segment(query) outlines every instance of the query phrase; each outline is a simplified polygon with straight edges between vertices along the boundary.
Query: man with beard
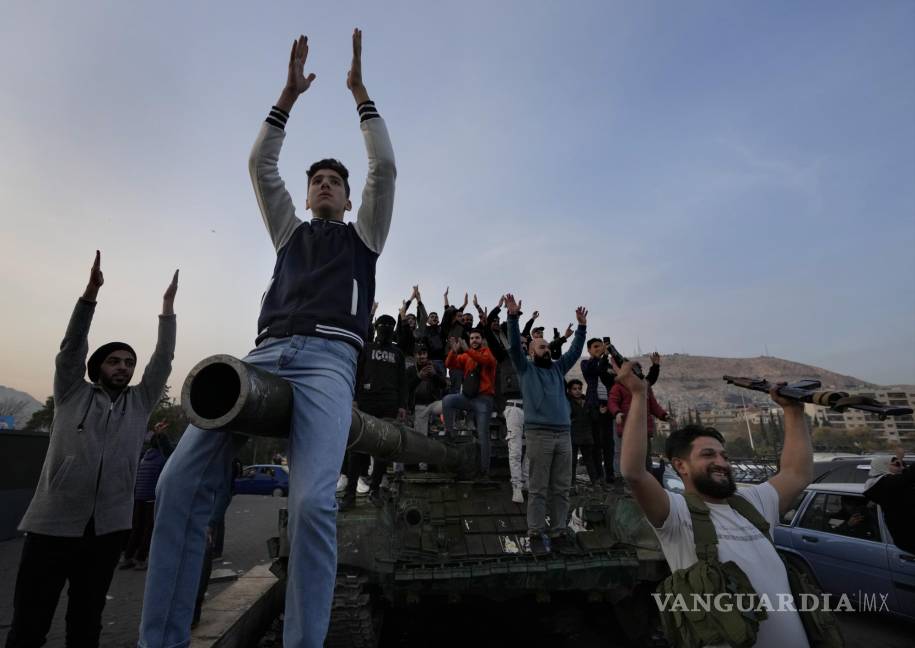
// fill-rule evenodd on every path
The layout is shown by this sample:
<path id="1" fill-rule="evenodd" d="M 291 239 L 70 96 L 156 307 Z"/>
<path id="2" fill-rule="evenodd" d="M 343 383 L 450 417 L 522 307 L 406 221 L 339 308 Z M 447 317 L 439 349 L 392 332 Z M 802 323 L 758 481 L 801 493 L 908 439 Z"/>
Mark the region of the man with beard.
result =
<path id="1" fill-rule="evenodd" d="M 417 340 L 425 335 L 426 318 L 425 309 L 422 303 L 418 285 L 415 285 L 409 298 L 403 304 L 399 312 L 399 318 L 394 333 L 394 340 L 398 347 L 404 355 L 406 367 L 410 368 L 415 364 L 414 353 L 414 348 Z M 417 302 L 417 315 L 407 312 L 414 298 Z"/>
<path id="2" fill-rule="evenodd" d="M 446 340 L 442 325 L 441 327 L 438 313 L 433 311 L 427 315 L 424 334 L 421 338 L 425 345 L 429 361 L 433 363 L 438 369 L 443 376 L 445 373 L 444 361 L 445 355 L 445 344 Z"/>
<path id="3" fill-rule="evenodd" d="M 441 370 L 429 359 L 424 342 L 420 339 L 415 346 L 416 365 L 407 371 L 407 386 L 410 404 L 414 412 L 414 430 L 424 436 L 428 435 L 430 416 L 436 416 L 441 414 L 442 408 L 441 400 L 448 384 Z"/>
<path id="4" fill-rule="evenodd" d="M 734 495 L 745 499 L 768 521 L 771 534 L 781 516 L 812 479 L 812 446 L 802 403 L 781 398 L 774 387 L 769 396 L 784 409 L 784 445 L 778 474 L 763 484 L 737 490 L 721 434 L 713 428 L 690 425 L 672 432 L 667 440 L 666 455 L 683 481 L 686 493 L 698 496 L 707 506 L 718 539 L 717 550 L 719 562 L 733 561 L 745 573 L 757 595 L 766 594 L 775 606 L 781 595 L 790 595 L 791 591 L 785 568 L 771 541 L 752 523 L 729 504 L 728 498 Z M 692 518 L 684 496 L 664 489 L 645 467 L 648 439 L 648 385 L 633 373 L 634 363 L 627 362 L 621 367 L 614 366 L 617 384 L 622 384 L 631 393 L 631 405 L 622 437 L 621 472 L 659 540 L 671 571 L 686 569 L 698 561 L 693 533 Z M 807 646 L 804 628 L 797 611 L 780 610 L 768 612 L 768 618 L 759 624 L 756 647 Z"/>
<path id="5" fill-rule="evenodd" d="M 506 426 L 506 439 L 512 489 L 512 502 L 517 503 L 524 503 L 523 490 L 527 490 L 527 484 L 529 463 L 523 452 L 523 424 L 524 420 L 522 395 L 517 373 L 507 351 L 508 344 L 507 325 L 500 325 L 499 321 L 504 295 L 496 306 L 488 315 L 479 304 L 474 294 L 473 302 L 478 311 L 481 320 L 487 322 L 482 330 L 489 348 L 498 363 L 496 375 L 496 411 L 502 411 Z"/>
<path id="6" fill-rule="evenodd" d="M 158 325 L 158 342 L 139 384 L 130 387 L 137 360 L 135 351 L 124 342 L 110 342 L 99 347 L 87 360 L 89 331 L 95 310 L 97 294 L 104 282 L 98 250 L 84 294 L 77 302 L 56 358 L 53 384 L 55 409 L 48 450 L 33 498 L 18 528 L 26 533 L 15 589 L 12 626 L 6 641 L 6 648 L 43 646 L 64 584 L 69 582 L 66 627 L 66 646 L 98 647 L 107 591 L 132 522 L 135 478 L 150 414 L 158 403 L 171 370 L 176 334 L 176 320 L 173 308 L 177 289 L 178 271 L 165 293 Z"/>
<path id="7" fill-rule="evenodd" d="M 524 430 L 529 460 L 527 523 L 531 551 L 538 555 L 548 553 L 552 548 L 562 553 L 577 553 L 575 537 L 568 528 L 569 493 L 572 481 L 571 410 L 566 395 L 565 375 L 579 359 L 584 346 L 588 310 L 582 307 L 576 309 L 577 328 L 573 343 L 559 361 L 552 361 L 548 342 L 541 337 L 531 340 L 529 347 L 530 359 L 524 357 L 521 350 L 521 339 L 518 321 L 521 305 L 510 292 L 503 297 L 508 310 L 509 354 L 519 377 L 524 404 Z M 548 507 L 551 527 L 548 533 L 545 521 Z"/>
<path id="8" fill-rule="evenodd" d="M 472 330 L 469 337 L 470 341 L 469 345 L 462 339 L 454 337 L 451 340 L 451 350 L 446 358 L 446 368 L 459 370 L 463 378 L 459 393 L 451 393 L 442 400 L 442 408 L 446 430 L 451 435 L 454 431 L 455 416 L 458 410 L 474 412 L 476 429 L 481 452 L 480 457 L 483 475 L 488 474 L 490 458 L 490 437 L 489 424 L 494 405 L 496 361 L 489 349 L 483 346 L 483 339 L 479 330 Z"/>

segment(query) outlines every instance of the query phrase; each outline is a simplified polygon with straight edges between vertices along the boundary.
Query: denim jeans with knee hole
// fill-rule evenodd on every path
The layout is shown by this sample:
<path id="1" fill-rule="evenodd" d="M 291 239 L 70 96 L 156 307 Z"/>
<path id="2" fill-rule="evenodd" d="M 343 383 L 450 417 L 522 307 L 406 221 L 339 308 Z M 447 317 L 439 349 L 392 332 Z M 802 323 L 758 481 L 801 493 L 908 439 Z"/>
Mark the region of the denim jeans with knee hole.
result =
<path id="1" fill-rule="evenodd" d="M 288 465 L 290 473 L 288 534 L 290 547 L 283 642 L 288 646 L 317 648 L 323 645 L 329 621 L 336 571 L 336 511 L 335 488 L 350 426 L 357 353 L 356 348 L 343 342 L 316 337 L 267 338 L 243 360 L 287 379 L 294 391 L 288 450 Z M 188 645 L 197 589 L 205 553 L 207 523 L 214 508 L 214 496 L 235 454 L 232 435 L 220 430 L 204 430 L 189 425 L 163 471 L 157 487 L 156 520 L 147 573 L 139 643 L 140 648 L 183 648 Z"/>

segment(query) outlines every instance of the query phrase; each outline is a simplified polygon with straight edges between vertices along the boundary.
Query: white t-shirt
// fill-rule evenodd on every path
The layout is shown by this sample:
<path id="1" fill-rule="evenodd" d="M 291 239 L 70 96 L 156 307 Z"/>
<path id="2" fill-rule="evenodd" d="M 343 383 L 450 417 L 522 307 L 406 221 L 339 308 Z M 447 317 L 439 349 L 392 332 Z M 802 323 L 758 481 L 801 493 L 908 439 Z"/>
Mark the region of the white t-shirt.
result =
<path id="1" fill-rule="evenodd" d="M 757 594 L 766 594 L 774 607 L 779 606 L 779 595 L 791 593 L 786 571 L 771 542 L 748 520 L 727 504 L 707 503 L 718 540 L 718 555 L 721 562 L 734 561 L 747 576 Z M 697 562 L 691 517 L 684 496 L 666 491 L 670 504 L 670 512 L 662 527 L 654 529 L 671 570 L 685 569 Z M 783 648 L 787 646 L 802 648 L 808 646 L 801 619 L 796 611 L 768 611 L 768 618 L 760 623 L 756 646 L 760 648 Z M 771 533 L 778 521 L 779 509 L 778 493 L 768 482 L 751 487 L 738 489 L 736 494 L 745 498 L 760 512 L 769 524 Z"/>

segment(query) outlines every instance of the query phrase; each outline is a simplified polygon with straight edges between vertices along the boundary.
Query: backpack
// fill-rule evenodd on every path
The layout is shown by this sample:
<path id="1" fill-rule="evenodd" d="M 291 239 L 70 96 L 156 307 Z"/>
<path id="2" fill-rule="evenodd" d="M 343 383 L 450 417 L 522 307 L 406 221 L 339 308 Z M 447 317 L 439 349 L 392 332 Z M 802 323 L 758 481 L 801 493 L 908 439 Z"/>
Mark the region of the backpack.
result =
<path id="1" fill-rule="evenodd" d="M 467 398 L 473 399 L 479 394 L 481 383 L 481 378 L 480 373 L 481 369 L 479 364 L 476 364 L 473 369 L 469 372 L 464 373 L 461 386 L 461 393 Z"/>
<path id="2" fill-rule="evenodd" d="M 689 604 L 693 594 L 724 593 L 743 595 L 754 600 L 749 612 L 742 612 L 735 606 L 729 611 L 712 607 L 708 610 L 684 611 L 668 609 L 660 612 L 663 631 L 672 645 L 694 647 L 718 643 L 726 643 L 739 648 L 755 645 L 760 622 L 768 617 L 765 610 L 756 610 L 756 594 L 744 572 L 732 560 L 722 564 L 718 558 L 716 532 L 707 506 L 698 495 L 690 493 L 685 495 L 692 522 L 697 562 L 686 569 L 678 570 L 660 584 L 658 592 L 662 594 L 683 595 Z M 813 594 L 818 596 L 822 593 L 807 577 L 779 554 L 786 568 L 789 584 L 811 648 L 843 648 L 844 641 L 833 613 L 821 610 L 802 612 L 797 604 L 799 594 Z M 732 508 L 749 521 L 770 541 L 769 525 L 756 508 L 745 499 L 735 495 L 726 500 Z"/>

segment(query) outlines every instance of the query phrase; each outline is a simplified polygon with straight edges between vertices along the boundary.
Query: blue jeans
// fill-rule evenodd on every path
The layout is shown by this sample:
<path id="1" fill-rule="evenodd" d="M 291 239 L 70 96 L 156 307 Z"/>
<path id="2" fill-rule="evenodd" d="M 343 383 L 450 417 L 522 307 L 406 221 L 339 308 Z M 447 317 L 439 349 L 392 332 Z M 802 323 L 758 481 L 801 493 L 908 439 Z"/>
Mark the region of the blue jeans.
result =
<path id="1" fill-rule="evenodd" d="M 450 434 L 454 429 L 456 410 L 473 411 L 475 415 L 476 428 L 481 450 L 481 464 L 484 472 L 488 472 L 490 463 L 490 432 L 489 428 L 490 420 L 493 409 L 493 396 L 480 394 L 471 399 L 460 393 L 446 395 L 442 400 L 442 410 L 446 429 Z"/>
<path id="2" fill-rule="evenodd" d="M 357 351 L 347 343 L 314 337 L 267 338 L 243 360 L 286 379 L 293 387 L 293 409 L 288 449 L 290 475 L 288 536 L 290 545 L 284 630 L 284 645 L 313 648 L 322 647 L 328 626 L 336 573 L 336 484 L 350 426 Z M 192 617 L 206 546 L 206 527 L 214 508 L 214 498 L 236 454 L 231 434 L 189 426 L 162 472 L 157 487 L 156 520 L 147 573 L 139 643 L 140 648 L 185 648 L 189 643 Z"/>

